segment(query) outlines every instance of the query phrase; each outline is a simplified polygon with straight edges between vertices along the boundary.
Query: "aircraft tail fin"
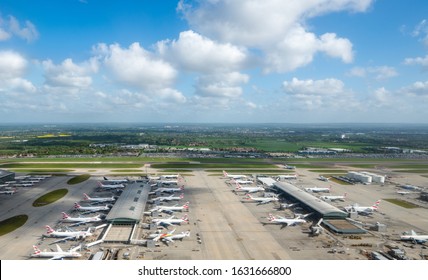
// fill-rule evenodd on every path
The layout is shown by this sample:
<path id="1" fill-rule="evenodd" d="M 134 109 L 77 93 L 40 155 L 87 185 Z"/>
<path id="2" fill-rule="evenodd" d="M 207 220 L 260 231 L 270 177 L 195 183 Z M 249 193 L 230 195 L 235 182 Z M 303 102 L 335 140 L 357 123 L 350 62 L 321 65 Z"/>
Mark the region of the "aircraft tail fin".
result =
<path id="1" fill-rule="evenodd" d="M 90 200 L 89 194 L 88 196 L 85 192 L 84 194 L 83 192 L 84 200 Z"/>
<path id="2" fill-rule="evenodd" d="M 34 253 L 37 255 L 41 253 L 41 250 L 35 245 L 33 245 Z"/>
<path id="3" fill-rule="evenodd" d="M 62 211 L 63 219 L 65 219 L 69 218 L 68 213 L 67 215 L 64 211 L 63 213 Z"/>
<path id="4" fill-rule="evenodd" d="M 270 213 L 269 212 L 268 219 L 270 222 L 275 221 L 275 217 Z"/>
<path id="5" fill-rule="evenodd" d="M 45 226 L 45 227 L 47 231 L 47 234 L 50 234 L 54 232 L 54 230 L 48 225 Z"/>
<path id="6" fill-rule="evenodd" d="M 224 170 L 223 171 L 223 175 L 224 177 L 228 177 L 228 173 Z"/>
<path id="7" fill-rule="evenodd" d="M 183 221 L 189 222 L 188 216 L 186 213 L 182 218 Z"/>

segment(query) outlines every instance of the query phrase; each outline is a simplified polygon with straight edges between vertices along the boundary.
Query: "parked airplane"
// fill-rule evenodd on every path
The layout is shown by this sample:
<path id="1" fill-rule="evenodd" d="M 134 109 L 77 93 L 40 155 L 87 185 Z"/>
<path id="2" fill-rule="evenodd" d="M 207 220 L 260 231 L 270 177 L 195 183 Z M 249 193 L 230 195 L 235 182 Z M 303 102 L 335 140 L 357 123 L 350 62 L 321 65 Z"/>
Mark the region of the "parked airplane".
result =
<path id="1" fill-rule="evenodd" d="M 344 201 L 345 201 L 347 194 L 348 193 L 344 193 L 344 195 L 340 196 L 320 196 L 321 199 L 326 201 L 330 201 L 331 202 L 339 200 Z"/>
<path id="2" fill-rule="evenodd" d="M 168 185 L 178 185 L 179 181 L 180 180 L 161 180 L 163 179 L 155 181 L 159 184 Z"/>
<path id="3" fill-rule="evenodd" d="M 125 185 L 123 184 L 103 184 L 100 182 L 98 182 L 98 185 L 100 189 L 120 189 L 125 188 Z"/>
<path id="4" fill-rule="evenodd" d="M 89 223 L 101 221 L 103 219 L 98 215 L 90 217 L 71 217 L 64 212 L 62 212 L 63 215 L 62 222 L 66 222 L 71 223 L 75 222 L 76 223 L 70 226 L 77 226 L 77 225 Z"/>
<path id="5" fill-rule="evenodd" d="M 45 237 L 49 237 L 58 238 L 63 237 L 62 239 L 58 240 L 54 243 L 60 242 L 72 239 L 76 240 L 85 238 L 88 236 L 92 236 L 92 232 L 91 234 L 89 227 L 87 231 L 56 231 L 53 229 L 48 225 L 46 225 L 47 233 L 42 235 Z"/>
<path id="6" fill-rule="evenodd" d="M 286 169 L 293 170 L 297 168 L 294 166 L 289 165 L 285 164 L 284 167 Z"/>
<path id="7" fill-rule="evenodd" d="M 110 205 L 96 206 L 81 206 L 80 204 L 76 203 L 74 203 L 74 209 L 80 211 L 85 211 L 88 213 L 100 211 L 109 211 L 111 206 Z"/>
<path id="8" fill-rule="evenodd" d="M 293 207 L 299 204 L 300 203 L 293 203 L 289 204 L 285 203 L 281 203 L 278 208 L 279 210 L 288 209 Z"/>
<path id="9" fill-rule="evenodd" d="M 407 233 L 407 231 L 404 235 L 400 236 L 400 240 L 405 241 L 411 241 L 411 242 L 420 244 L 424 243 L 428 241 L 428 235 L 419 235 L 413 230 L 411 230 L 410 233 Z"/>
<path id="10" fill-rule="evenodd" d="M 31 254 L 31 257 L 48 258 L 50 258 L 50 260 L 55 260 L 65 258 L 78 258 L 82 256 L 80 253 L 76 252 L 77 250 L 81 249 L 81 245 L 78 246 L 67 251 L 63 251 L 59 246 L 60 245 L 56 244 L 57 249 L 58 250 L 53 252 L 51 251 L 41 251 L 37 246 L 33 245 L 34 250 L 34 254 Z"/>
<path id="11" fill-rule="evenodd" d="M 305 188 L 305 191 L 315 193 L 321 192 L 325 192 L 329 193 L 330 192 L 330 188 L 332 187 L 325 188 L 319 187 L 312 187 L 308 188 Z"/>
<path id="12" fill-rule="evenodd" d="M 182 199 L 183 197 L 184 199 L 184 194 L 181 194 L 181 195 L 177 197 L 172 194 L 171 196 L 165 197 L 157 197 L 149 200 L 150 203 L 155 203 L 157 201 L 161 202 L 166 201 L 173 201 L 177 200 L 177 201 Z"/>
<path id="13" fill-rule="evenodd" d="M 11 195 L 15 194 L 17 192 L 16 188 L 12 188 L 14 189 L 8 189 L 1 191 L 0 190 L 0 194 L 4 194 Z"/>
<path id="14" fill-rule="evenodd" d="M 405 185 L 401 185 L 400 187 L 404 189 L 418 191 L 422 191 L 422 188 L 417 186 L 407 184 Z"/>
<path id="15" fill-rule="evenodd" d="M 163 227 L 166 228 L 169 226 L 176 225 L 181 225 L 181 223 L 185 222 L 189 222 L 187 215 L 186 213 L 182 218 L 178 219 L 177 219 L 173 216 L 164 219 L 156 218 L 151 220 L 151 222 Z"/>
<path id="16" fill-rule="evenodd" d="M 253 201 L 258 202 L 258 205 L 262 204 L 266 204 L 267 203 L 279 201 L 280 200 L 276 197 L 254 197 L 249 194 L 246 194 L 246 198 Z"/>
<path id="17" fill-rule="evenodd" d="M 308 216 L 309 214 L 302 216 L 298 216 L 294 218 L 287 218 L 279 216 L 276 217 L 269 213 L 268 220 L 269 222 L 282 225 L 281 229 L 287 226 L 293 226 L 299 224 L 308 222 L 305 219 L 304 221 L 304 217 Z"/>
<path id="18" fill-rule="evenodd" d="M 186 202 L 184 205 L 180 206 L 176 205 L 172 206 L 157 206 L 149 210 L 149 212 L 164 212 L 168 214 L 171 214 L 176 211 L 187 211 L 189 207 L 189 202 Z"/>
<path id="19" fill-rule="evenodd" d="M 190 235 L 190 231 L 186 231 L 179 234 L 174 234 L 176 235 L 170 234 L 165 236 L 161 236 L 160 239 L 162 241 L 166 243 L 167 245 L 170 242 L 174 242 L 174 240 L 182 240 L 186 237 L 189 237 Z"/>
<path id="20" fill-rule="evenodd" d="M 233 179 L 235 183 L 242 184 L 252 184 L 255 182 L 251 180 L 247 180 L 235 179 L 237 180 Z"/>
<path id="21" fill-rule="evenodd" d="M 83 201 L 88 201 L 96 203 L 108 202 L 112 202 L 116 200 L 116 198 L 114 196 L 110 197 L 91 197 L 85 193 L 83 194 L 84 198 Z"/>
<path id="22" fill-rule="evenodd" d="M 344 207 L 345 211 L 349 212 L 348 213 L 352 212 L 356 212 L 359 214 L 365 215 L 369 215 L 378 210 L 380 202 L 380 200 L 378 200 L 371 206 L 360 206 L 357 204 L 352 205 Z"/>
<path id="23" fill-rule="evenodd" d="M 321 175 L 316 179 L 323 181 L 327 181 L 325 182 L 329 181 L 329 178 L 325 177 Z"/>
<path id="24" fill-rule="evenodd" d="M 161 193 L 169 193 L 180 192 L 184 190 L 184 186 L 182 186 L 178 188 L 167 188 L 161 187 L 156 189 L 151 192 L 150 193 L 150 194 L 154 194 L 158 192 Z"/>
<path id="25" fill-rule="evenodd" d="M 262 191 L 262 192 L 266 190 L 264 188 L 259 186 L 253 187 L 245 187 L 241 186 L 238 182 L 235 181 L 236 187 L 234 191 L 236 192 L 240 192 L 253 193 Z"/>
<path id="26" fill-rule="evenodd" d="M 247 177 L 246 175 L 236 174 L 229 174 L 224 170 L 223 169 L 223 174 L 224 178 L 240 179 L 248 178 Z"/>
<path id="27" fill-rule="evenodd" d="M 130 181 L 127 179 L 108 179 L 107 177 L 103 177 L 104 180 L 109 183 L 118 184 L 127 183 Z"/>
<path id="28" fill-rule="evenodd" d="M 418 194 L 421 192 L 413 191 L 398 191 L 395 193 L 403 195 L 412 194 Z"/>
<path id="29" fill-rule="evenodd" d="M 297 179 L 297 175 L 295 174 L 289 174 L 285 175 L 279 175 L 277 176 L 277 180 L 284 180 Z"/>
<path id="30" fill-rule="evenodd" d="M 159 229 L 156 233 L 150 234 L 147 236 L 147 239 L 151 239 L 155 241 L 159 241 L 161 238 L 172 235 L 175 231 L 175 227 L 174 229 L 167 233 L 162 233 L 161 229 L 160 231 Z"/>
<path id="31" fill-rule="evenodd" d="M 176 179 L 180 177 L 180 174 L 175 174 L 177 175 L 161 175 L 160 177 L 164 179 Z"/>

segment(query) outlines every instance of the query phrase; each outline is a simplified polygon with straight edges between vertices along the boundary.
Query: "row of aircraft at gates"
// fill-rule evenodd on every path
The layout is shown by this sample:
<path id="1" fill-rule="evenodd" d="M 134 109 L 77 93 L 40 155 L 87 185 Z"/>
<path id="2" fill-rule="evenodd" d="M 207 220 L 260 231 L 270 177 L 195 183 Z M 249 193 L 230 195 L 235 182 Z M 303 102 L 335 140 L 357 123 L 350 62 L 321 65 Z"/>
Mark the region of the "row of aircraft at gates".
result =
<path id="1" fill-rule="evenodd" d="M 158 202 L 164 202 L 177 201 L 183 199 L 183 194 L 177 196 L 173 194 L 176 192 L 183 192 L 184 187 L 163 187 L 163 185 L 173 185 L 179 182 L 178 175 L 172 175 L 163 177 L 149 177 L 151 181 L 158 181 L 151 186 L 156 188 L 149 194 L 169 193 L 172 195 L 166 196 L 160 196 L 150 199 L 148 203 L 155 203 L 156 205 L 144 213 L 163 212 L 173 216 L 167 218 L 152 218 L 151 222 L 162 228 L 166 229 L 189 222 L 187 214 L 180 218 L 175 218 L 174 212 L 181 212 L 188 211 L 189 207 L 189 202 L 179 205 L 159 205 Z M 244 192 L 246 200 L 256 202 L 258 205 L 281 202 L 277 196 L 267 197 L 256 197 L 251 194 L 258 192 L 265 192 L 265 188 L 261 186 L 241 186 L 254 183 L 246 175 L 240 174 L 229 174 L 225 171 L 223 171 L 224 178 L 230 179 L 235 185 L 234 191 L 239 192 Z M 89 206 L 81 206 L 77 201 L 74 205 L 74 210 L 84 214 L 88 214 L 96 212 L 109 211 L 117 198 L 116 196 L 106 197 L 92 197 L 85 193 L 83 195 L 83 201 L 92 204 Z M 53 244 L 64 241 L 84 239 L 93 235 L 91 229 L 76 231 L 68 228 L 64 231 L 58 231 L 46 225 L 46 233 L 44 237 L 60 238 L 50 244 Z M 35 250 L 31 257 L 40 257 L 53 259 L 74 258 L 78 258 L 82 255 L 78 252 L 81 248 L 81 245 L 70 249 L 66 251 L 62 250 L 60 246 L 56 244 L 56 251 L 49 252 L 40 250 L 37 246 L 33 246 Z M 267 219 L 268 223 L 281 225 L 281 228 L 307 223 L 306 218 L 312 214 L 297 214 L 292 218 L 287 218 L 269 213 Z M 161 241 L 167 244 L 190 236 L 190 231 L 182 232 L 174 235 L 176 228 L 165 232 L 159 230 L 154 233 L 149 234 L 147 238 L 156 241 Z M 101 215 L 71 217 L 67 213 L 62 212 L 62 222 L 75 226 L 83 224 L 99 222 L 103 220 Z M 104 177 L 105 183 L 98 182 L 98 188 L 105 190 L 116 190 L 125 188 L 129 180 L 125 179 L 108 179 Z M 360 214 L 370 215 L 379 209 L 380 200 L 378 200 L 371 206 L 361 206 L 357 204 L 347 206 L 343 209 L 348 212 L 357 212 Z M 402 235 L 401 240 L 416 243 L 425 243 L 428 239 L 428 235 L 419 235 L 413 230 Z M 319 198 L 329 202 L 340 200 L 345 201 L 347 194 L 336 196 L 323 195 Z M 317 193 L 330 192 L 330 188 L 306 188 L 305 191 L 312 193 Z M 285 208 L 290 208 L 298 203 L 292 204 L 284 204 Z M 315 225 L 319 226 L 322 219 Z M 97 205 L 105 203 L 104 205 Z"/>
<path id="2" fill-rule="evenodd" d="M 247 200 L 253 201 L 258 203 L 258 205 L 274 202 L 279 202 L 278 196 L 270 197 L 255 197 L 250 194 L 254 193 L 267 191 L 263 186 L 242 186 L 242 184 L 250 184 L 255 183 L 251 180 L 248 180 L 248 176 L 241 174 L 230 174 L 223 170 L 223 177 L 231 180 L 236 186 L 234 190 L 236 192 L 244 192 Z M 308 222 L 304 219 L 313 213 L 311 213 L 304 215 L 296 213 L 294 218 L 287 218 L 279 216 L 275 216 L 269 212 L 268 218 L 267 218 L 270 223 L 281 224 L 283 227 L 296 225 Z M 378 211 L 381 200 L 379 199 L 370 206 L 362 206 L 357 203 L 343 207 L 346 212 L 351 213 L 355 212 L 361 215 L 370 215 Z M 400 236 L 400 240 L 405 241 L 409 241 L 415 243 L 425 243 L 428 239 L 428 235 L 419 235 L 413 230 L 409 231 Z M 345 201 L 347 197 L 347 192 L 342 195 L 322 195 L 318 197 L 326 202 Z M 304 188 L 306 192 L 313 193 L 330 193 L 331 187 L 322 188 L 320 187 L 310 187 L 308 188 Z M 290 204 L 281 204 L 283 209 L 290 208 L 298 204 L 299 203 L 294 203 Z M 330 178 L 319 176 L 317 180 L 325 181 L 329 181 Z M 289 179 L 296 179 L 298 175 L 284 175 Z M 318 227 L 322 219 L 317 224 Z"/>
<path id="3" fill-rule="evenodd" d="M 92 197 L 83 192 L 83 201 L 91 205 L 86 206 L 82 206 L 76 201 L 72 210 L 80 212 L 78 217 L 72 217 L 65 212 L 62 212 L 62 217 L 61 222 L 68 223 L 70 227 L 91 223 L 102 222 L 103 218 L 101 214 L 90 216 L 80 216 L 86 214 L 109 211 L 118 197 L 113 196 L 107 197 Z M 156 218 L 150 220 L 158 226 L 166 229 L 170 226 L 176 226 L 189 221 L 187 214 L 180 218 L 176 218 L 172 214 L 178 211 L 188 211 L 189 207 L 189 201 L 180 206 L 178 205 L 169 206 L 165 205 L 157 205 L 150 209 L 145 213 L 162 212 L 172 215 L 167 218 Z M 93 233 L 89 227 L 85 230 L 73 230 L 67 227 L 67 230 L 55 230 L 46 224 L 46 233 L 42 235 L 45 238 L 58 238 L 49 245 L 69 240 L 82 240 L 93 235 Z M 60 246 L 56 244 L 56 251 L 41 251 L 37 246 L 33 246 L 34 252 L 30 257 L 49 258 L 52 260 L 67 258 L 78 258 L 82 255 L 78 252 L 81 248 L 81 245 L 66 251 L 62 250 Z M 169 196 L 159 196 L 154 198 L 149 201 L 150 203 L 165 202 L 180 200 L 184 197 L 182 193 L 180 196 L 174 196 L 174 192 L 182 192 L 185 188 L 182 186 L 177 188 L 172 188 L 158 187 L 148 194 L 173 193 Z M 151 238 L 155 241 L 161 241 L 167 244 L 176 240 L 181 240 L 186 237 L 190 236 L 190 231 L 174 234 L 175 228 L 166 233 L 159 232 L 149 235 L 149 239 Z M 126 188 L 126 183 L 130 182 L 126 179 L 108 179 L 104 177 L 105 183 L 97 182 L 99 189 L 104 190 L 116 190 Z M 164 179 L 168 181 L 167 185 L 172 185 L 171 181 L 178 183 L 179 180 L 172 180 L 178 178 L 179 175 L 167 175 L 163 178 L 151 178 L 151 180 L 156 180 L 162 185 L 166 182 Z M 102 228 L 107 224 L 93 228 L 92 230 Z M 159 184 L 153 184 L 152 187 L 159 186 Z M 108 203 L 103 205 L 98 204 Z"/>

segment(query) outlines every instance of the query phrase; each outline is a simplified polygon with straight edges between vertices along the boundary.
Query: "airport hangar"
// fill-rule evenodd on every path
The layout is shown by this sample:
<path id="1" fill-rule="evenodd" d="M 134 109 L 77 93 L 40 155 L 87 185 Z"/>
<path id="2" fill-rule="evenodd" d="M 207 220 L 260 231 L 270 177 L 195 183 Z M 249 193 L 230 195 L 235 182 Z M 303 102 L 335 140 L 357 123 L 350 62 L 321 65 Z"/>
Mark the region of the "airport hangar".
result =
<path id="1" fill-rule="evenodd" d="M 143 217 L 149 194 L 151 188 L 150 184 L 135 182 L 126 186 L 107 215 L 105 219 L 109 224 L 109 225 L 102 238 L 103 241 L 109 243 L 138 243 L 138 238 L 135 237 L 138 235 L 137 226 Z"/>
<path id="2" fill-rule="evenodd" d="M 285 194 L 286 196 L 291 197 L 291 199 L 300 203 L 306 208 L 308 208 L 312 211 L 314 211 L 317 218 L 322 218 L 323 220 L 322 224 L 329 229 L 334 232 L 340 234 L 359 234 L 366 233 L 367 231 L 351 223 L 347 219 L 349 214 L 328 203 L 316 197 L 311 194 L 304 191 L 289 183 L 285 182 L 273 182 L 273 188 Z"/>

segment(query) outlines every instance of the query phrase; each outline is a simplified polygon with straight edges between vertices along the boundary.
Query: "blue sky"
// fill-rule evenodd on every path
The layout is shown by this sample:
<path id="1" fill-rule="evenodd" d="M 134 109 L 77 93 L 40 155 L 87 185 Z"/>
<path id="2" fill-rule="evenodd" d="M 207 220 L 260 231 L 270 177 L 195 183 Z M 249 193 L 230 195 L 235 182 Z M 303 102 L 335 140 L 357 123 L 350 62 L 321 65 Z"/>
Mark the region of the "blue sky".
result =
<path id="1" fill-rule="evenodd" d="M 48 1 L 2 0 L 0 4 L 0 93 L 1 99 L 0 122 L 223 122 L 322 123 L 327 122 L 426 123 L 428 119 L 428 2 L 421 0 L 307 0 L 206 0 L 122 1 L 78 0 Z"/>

